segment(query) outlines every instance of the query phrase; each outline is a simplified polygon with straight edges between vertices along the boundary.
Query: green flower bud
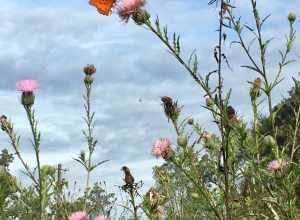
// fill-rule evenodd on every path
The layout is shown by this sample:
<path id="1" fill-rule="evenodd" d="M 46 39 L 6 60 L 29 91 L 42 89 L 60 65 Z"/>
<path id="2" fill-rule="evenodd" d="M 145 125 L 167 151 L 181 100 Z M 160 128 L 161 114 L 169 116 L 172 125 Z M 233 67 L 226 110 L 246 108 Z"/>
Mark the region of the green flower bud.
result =
<path id="1" fill-rule="evenodd" d="M 206 104 L 208 107 L 212 107 L 214 105 L 214 101 L 210 98 L 207 98 L 206 100 Z"/>
<path id="2" fill-rule="evenodd" d="M 140 9 L 138 10 L 132 14 L 132 18 L 137 25 L 142 25 L 146 23 L 149 20 L 150 16 L 150 15 L 146 10 Z"/>
<path id="3" fill-rule="evenodd" d="M 288 15 L 288 19 L 291 24 L 292 24 L 296 21 L 297 17 L 295 13 L 290 12 Z"/>
<path id="4" fill-rule="evenodd" d="M 266 135 L 268 136 L 265 136 L 263 140 L 263 144 L 266 146 L 272 147 L 276 145 L 276 140 L 270 135 Z"/>
<path id="5" fill-rule="evenodd" d="M 187 122 L 189 125 L 193 125 L 194 121 L 193 118 L 189 118 Z"/>
<path id="6" fill-rule="evenodd" d="M 84 83 L 88 85 L 91 85 L 93 82 L 93 77 L 90 75 L 86 75 L 84 79 Z"/>
<path id="7" fill-rule="evenodd" d="M 177 137 L 177 144 L 182 147 L 185 147 L 187 144 L 187 137 L 185 135 L 181 135 Z"/>
<path id="8" fill-rule="evenodd" d="M 29 107 L 33 105 L 34 103 L 35 97 L 33 93 L 31 92 L 24 92 L 22 93 L 21 102 L 22 104 Z"/>

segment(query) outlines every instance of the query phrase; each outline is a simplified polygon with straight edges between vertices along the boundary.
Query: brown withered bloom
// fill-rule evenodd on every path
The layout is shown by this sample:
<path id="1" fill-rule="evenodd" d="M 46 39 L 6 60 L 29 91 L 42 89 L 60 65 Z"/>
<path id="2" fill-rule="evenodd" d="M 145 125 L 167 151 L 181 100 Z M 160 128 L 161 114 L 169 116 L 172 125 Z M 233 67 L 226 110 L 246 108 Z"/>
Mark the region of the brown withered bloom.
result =
<path id="1" fill-rule="evenodd" d="M 166 115 L 169 121 L 170 118 L 172 121 L 176 121 L 177 120 L 180 113 L 180 109 L 177 104 L 177 102 L 174 102 L 171 97 L 167 96 L 162 96 L 161 99 L 164 109 Z"/>
<path id="2" fill-rule="evenodd" d="M 134 182 L 134 178 L 131 173 L 129 168 L 125 166 L 123 166 L 122 169 L 125 175 L 124 182 L 125 180 L 125 187 L 133 187 Z"/>
<path id="3" fill-rule="evenodd" d="M 94 65 L 91 65 L 89 64 L 85 66 L 84 69 L 83 68 L 85 74 L 88 75 L 93 75 L 96 71 L 96 69 Z"/>
<path id="4" fill-rule="evenodd" d="M 157 209 L 159 204 L 159 194 L 156 190 L 155 188 L 151 187 L 146 194 L 145 198 L 146 198 L 150 206 L 151 210 L 153 210 L 153 211 Z"/>
<path id="5" fill-rule="evenodd" d="M 3 116 L 0 116 L 0 122 L 2 125 L 5 121 L 6 123 L 7 117 L 5 115 L 1 115 Z"/>
<path id="6" fill-rule="evenodd" d="M 235 109 L 231 106 L 228 106 L 227 109 L 227 116 L 229 120 L 236 120 L 236 113 Z"/>
<path id="7" fill-rule="evenodd" d="M 254 100 L 261 95 L 261 90 L 260 92 L 261 88 L 262 81 L 259 77 L 257 78 L 256 78 L 252 84 L 253 84 L 252 88 L 250 90 L 250 95 L 252 100 Z"/>
<path id="8" fill-rule="evenodd" d="M 0 125 L 2 130 L 4 131 L 8 131 L 8 129 L 11 129 L 11 125 L 10 124 L 7 120 L 7 117 L 5 115 L 1 115 L 3 116 L 0 116 Z"/>

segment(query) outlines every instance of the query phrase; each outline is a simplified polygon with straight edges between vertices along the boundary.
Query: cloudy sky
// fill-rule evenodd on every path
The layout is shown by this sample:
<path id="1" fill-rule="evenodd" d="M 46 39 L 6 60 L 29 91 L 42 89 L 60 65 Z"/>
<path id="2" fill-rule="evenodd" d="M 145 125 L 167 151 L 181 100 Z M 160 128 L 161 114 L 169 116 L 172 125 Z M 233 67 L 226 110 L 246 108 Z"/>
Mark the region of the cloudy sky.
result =
<path id="1" fill-rule="evenodd" d="M 121 166 L 128 165 L 137 179 L 146 182 L 145 190 L 152 182 L 152 166 L 163 162 L 152 157 L 150 153 L 153 141 L 160 137 L 169 137 L 174 139 L 174 132 L 164 116 L 160 102 L 160 96 L 167 95 L 179 100 L 184 107 L 183 116 L 193 115 L 198 122 L 209 130 L 215 130 L 206 111 L 200 106 L 204 104 L 203 94 L 180 65 L 174 59 L 152 33 L 130 22 L 124 25 L 115 14 L 109 17 L 99 15 L 94 8 L 88 5 L 86 0 L 0 0 L 1 5 L 0 38 L 0 114 L 5 114 L 12 120 L 18 133 L 21 137 L 21 150 L 30 166 L 35 166 L 32 148 L 29 141 L 30 136 L 28 123 L 19 100 L 21 96 L 15 90 L 15 82 L 26 77 L 38 80 L 41 86 L 36 95 L 35 110 L 42 136 L 41 155 L 43 165 L 61 163 L 69 169 L 68 180 L 82 182 L 84 177 L 83 170 L 72 162 L 72 157 L 76 157 L 79 151 L 87 147 L 81 131 L 84 125 L 82 117 L 84 113 L 82 96 L 84 89 L 82 68 L 87 64 L 94 64 L 97 68 L 93 93 L 93 109 L 96 113 L 96 121 L 95 135 L 100 142 L 94 160 L 111 160 L 95 171 L 92 180 L 105 180 L 112 191 L 117 191 L 116 185 L 122 185 Z M 168 25 L 170 31 L 176 31 L 181 35 L 183 56 L 187 57 L 196 48 L 200 63 L 200 72 L 204 73 L 216 68 L 213 57 L 213 48 L 217 43 L 216 26 L 216 7 L 207 7 L 207 0 L 148 0 L 146 7 L 154 18 L 159 15 L 161 22 Z M 289 11 L 300 12 L 300 4 L 298 0 L 257 0 L 262 15 L 273 13 L 264 30 L 265 37 L 275 36 L 268 53 L 269 75 L 274 75 L 278 61 L 278 49 L 282 48 L 288 28 L 287 15 Z M 249 63 L 238 47 L 230 47 L 229 41 L 226 46 L 228 58 L 234 71 L 226 70 L 224 74 L 226 88 L 233 88 L 231 104 L 235 106 L 239 115 L 248 120 L 252 117 L 249 108 L 248 87 L 247 80 L 252 80 L 257 76 L 239 66 Z M 285 69 L 285 81 L 279 86 L 274 94 L 275 103 L 285 96 L 292 85 L 291 79 L 298 71 L 296 63 Z M 239 7 L 237 12 L 248 25 L 253 22 L 248 11 L 250 0 L 236 0 L 232 3 Z M 9 147 L 7 136 L 0 133 L 0 149 Z M 16 160 L 12 166 L 12 170 L 19 170 L 21 166 Z M 299 40 L 292 55 L 294 59 L 300 48 Z M 231 41 L 236 37 L 229 34 Z M 298 20 L 296 26 L 300 27 Z"/>

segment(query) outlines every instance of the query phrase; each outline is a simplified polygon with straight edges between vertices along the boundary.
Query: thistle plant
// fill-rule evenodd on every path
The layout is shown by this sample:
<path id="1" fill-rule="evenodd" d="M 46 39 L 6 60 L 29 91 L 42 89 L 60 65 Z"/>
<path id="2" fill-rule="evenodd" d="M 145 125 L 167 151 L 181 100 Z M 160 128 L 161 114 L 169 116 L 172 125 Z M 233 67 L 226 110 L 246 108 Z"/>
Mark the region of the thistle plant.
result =
<path id="1" fill-rule="evenodd" d="M 84 84 L 86 89 L 86 93 L 83 97 L 83 98 L 85 102 L 84 107 L 86 112 L 86 116 L 84 119 L 87 126 L 87 129 L 82 131 L 87 141 L 88 147 L 88 151 L 87 156 L 86 158 L 86 153 L 85 151 L 81 151 L 78 158 L 74 159 L 76 161 L 80 164 L 85 168 L 87 174 L 86 181 L 86 192 L 85 190 L 86 195 L 88 194 L 90 182 L 90 176 L 92 171 L 99 166 L 104 163 L 108 161 L 109 160 L 104 160 L 99 162 L 95 164 L 92 161 L 92 157 L 94 152 L 95 152 L 97 141 L 93 136 L 93 131 L 95 124 L 94 120 L 95 112 L 91 112 L 91 95 L 93 80 L 93 75 L 96 71 L 96 68 L 92 65 L 87 65 L 84 69 L 85 76 L 84 80 Z M 85 208 L 87 208 L 86 203 L 85 204 Z"/>
<path id="2" fill-rule="evenodd" d="M 217 7 L 217 41 L 213 49 L 212 57 L 215 62 L 208 73 L 201 72 L 196 51 L 192 51 L 188 59 L 184 59 L 180 35 L 176 33 L 170 34 L 167 26 L 162 25 L 158 16 L 153 20 L 147 9 L 145 0 L 125 0 L 101 2 L 94 0 L 89 0 L 90 4 L 96 7 L 101 14 L 109 15 L 112 6 L 124 23 L 132 21 L 156 36 L 185 70 L 202 91 L 204 104 L 202 108 L 210 115 L 216 131 L 212 132 L 203 127 L 197 119 L 191 116 L 183 117 L 184 108 L 181 102 L 169 96 L 161 96 L 161 105 L 167 121 L 174 130 L 174 141 L 169 137 L 159 137 L 152 143 L 152 155 L 164 161 L 162 165 L 154 167 L 153 172 L 155 183 L 142 197 L 139 191 L 143 182 L 137 182 L 128 167 L 121 167 L 124 174 L 124 184 L 121 188 L 126 195 L 126 204 L 121 206 L 130 213 L 126 217 L 134 220 L 145 219 L 210 219 L 229 220 L 280 219 L 295 220 L 300 218 L 300 104 L 300 80 L 293 76 L 294 86 L 287 97 L 279 103 L 274 105 L 273 94 L 283 80 L 285 68 L 296 61 L 291 57 L 296 38 L 295 24 L 297 20 L 297 14 L 288 13 L 286 23 L 289 29 L 285 43 L 279 53 L 275 74 L 271 75 L 271 66 L 267 52 L 273 39 L 266 39 L 264 32 L 264 28 L 271 16 L 262 16 L 255 0 L 245 1 L 251 8 L 252 23 L 244 20 L 237 13 L 235 5 L 228 0 L 211 0 L 208 4 Z M 0 118 L 1 130 L 8 136 L 13 150 L 13 155 L 6 149 L 0 155 L 0 219 L 69 220 L 107 220 L 112 217 L 111 212 L 116 202 L 114 194 L 107 192 L 105 183 L 99 182 L 92 184 L 90 178 L 92 171 L 108 160 L 94 163 L 93 158 L 96 151 L 97 140 L 94 136 L 95 114 L 91 108 L 91 96 L 96 68 L 91 64 L 83 68 L 85 74 L 84 83 L 85 87 L 84 102 L 86 128 L 83 133 L 87 143 L 87 150 L 81 151 L 78 158 L 73 159 L 83 166 L 86 172 L 86 179 L 84 193 L 70 190 L 69 183 L 64 177 L 64 170 L 60 164 L 58 166 L 42 165 L 40 161 L 41 136 L 33 107 L 35 100 L 35 91 L 39 86 L 36 80 L 22 80 L 17 83 L 17 90 L 21 91 L 21 102 L 25 110 L 33 138 L 32 142 L 36 163 L 36 168 L 29 167 L 21 152 L 20 140 L 11 121 L 4 114 Z M 247 60 L 242 67 L 254 73 L 248 90 L 252 119 L 250 123 L 245 120 L 231 101 L 231 89 L 225 90 L 226 80 L 223 73 L 233 70 L 225 45 L 229 42 L 239 47 Z M 21 163 L 32 184 L 24 187 L 10 172 L 9 165 L 17 158 Z M 255 37 L 248 42 L 248 34 Z M 262 111 L 268 109 L 266 114 Z"/>

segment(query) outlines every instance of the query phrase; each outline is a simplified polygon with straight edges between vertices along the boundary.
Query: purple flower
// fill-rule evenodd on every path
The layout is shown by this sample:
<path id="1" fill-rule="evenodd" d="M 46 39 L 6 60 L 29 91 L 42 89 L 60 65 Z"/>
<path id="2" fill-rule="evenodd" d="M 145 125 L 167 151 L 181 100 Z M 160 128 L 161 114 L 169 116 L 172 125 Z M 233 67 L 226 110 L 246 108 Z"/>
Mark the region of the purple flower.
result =
<path id="1" fill-rule="evenodd" d="M 281 168 L 282 164 L 282 160 L 274 160 L 270 161 L 267 165 L 267 169 L 270 173 L 271 172 L 275 171 Z"/>
<path id="2" fill-rule="evenodd" d="M 21 80 L 16 83 L 16 87 L 18 91 L 27 92 L 32 92 L 39 88 L 39 85 L 37 81 L 36 80 L 28 79 L 24 79 L 26 80 Z"/>

